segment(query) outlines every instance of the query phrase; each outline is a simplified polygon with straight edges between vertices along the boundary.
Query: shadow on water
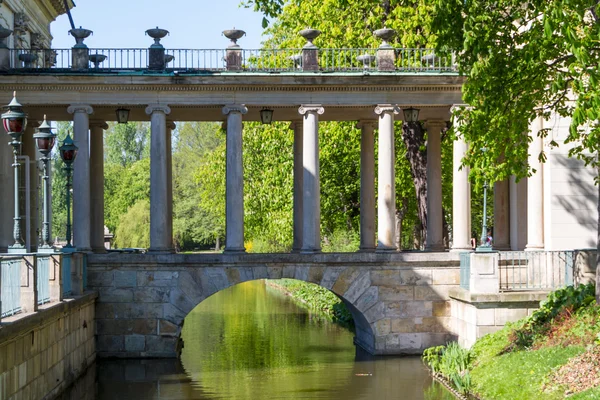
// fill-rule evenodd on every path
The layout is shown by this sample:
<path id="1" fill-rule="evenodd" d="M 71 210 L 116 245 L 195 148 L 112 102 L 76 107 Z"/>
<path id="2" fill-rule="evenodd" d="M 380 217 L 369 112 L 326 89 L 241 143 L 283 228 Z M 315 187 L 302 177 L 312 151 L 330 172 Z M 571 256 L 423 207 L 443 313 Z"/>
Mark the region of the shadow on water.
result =
<path id="1" fill-rule="evenodd" d="M 290 298 L 267 293 L 263 281 L 252 281 L 229 288 L 207 299 L 187 316 L 182 336 L 185 344 L 181 360 L 101 360 L 97 363 L 96 399 L 100 400 L 137 399 L 363 399 L 396 399 L 425 400 L 452 399 L 452 395 L 433 383 L 419 357 L 375 357 L 353 345 L 353 333 L 335 324 L 311 317 L 309 311 L 299 308 Z"/>

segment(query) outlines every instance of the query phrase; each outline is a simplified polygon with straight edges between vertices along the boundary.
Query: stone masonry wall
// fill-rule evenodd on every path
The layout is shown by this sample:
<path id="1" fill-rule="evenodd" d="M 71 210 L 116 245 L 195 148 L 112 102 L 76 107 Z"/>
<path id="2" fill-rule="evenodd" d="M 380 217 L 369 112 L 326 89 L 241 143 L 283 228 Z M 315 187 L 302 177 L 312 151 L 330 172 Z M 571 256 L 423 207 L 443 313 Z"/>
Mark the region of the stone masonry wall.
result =
<path id="1" fill-rule="evenodd" d="M 446 253 L 396 253 L 392 254 L 362 253 L 304 255 L 290 254 L 242 254 L 238 255 L 216 254 L 188 255 L 175 254 L 163 255 L 109 253 L 104 255 L 90 255 L 88 259 L 88 286 L 99 293 L 96 309 L 97 349 L 99 357 L 176 357 L 180 349 L 180 332 L 186 315 L 204 299 L 221 290 L 241 282 L 257 279 L 292 278 L 314 283 L 333 291 L 345 300 L 354 316 L 356 327 L 356 343 L 373 354 L 417 354 L 427 347 L 446 343 L 452 337 L 449 290 L 459 285 L 459 270 L 458 255 Z"/>
<path id="2" fill-rule="evenodd" d="M 68 387 L 95 361 L 95 304 L 96 294 L 93 293 L 52 305 L 39 307 L 39 311 L 30 315 L 3 319 L 0 329 L 0 400 L 9 399 L 53 399 Z"/>

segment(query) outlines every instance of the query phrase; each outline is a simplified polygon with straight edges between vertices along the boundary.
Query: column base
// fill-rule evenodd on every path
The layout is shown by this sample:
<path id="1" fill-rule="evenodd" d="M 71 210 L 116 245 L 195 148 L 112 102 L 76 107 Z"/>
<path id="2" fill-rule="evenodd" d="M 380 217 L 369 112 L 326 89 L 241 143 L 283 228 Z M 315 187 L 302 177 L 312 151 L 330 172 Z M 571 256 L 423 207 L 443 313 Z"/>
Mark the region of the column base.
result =
<path id="1" fill-rule="evenodd" d="M 103 254 L 108 252 L 106 248 L 102 247 L 100 248 L 92 248 L 92 252 L 96 254 Z"/>
<path id="2" fill-rule="evenodd" d="M 246 251 L 245 247 L 225 247 L 224 252 L 225 253 L 231 254 L 232 253 L 246 253 Z"/>
<path id="3" fill-rule="evenodd" d="M 317 248 L 319 249 L 300 249 L 299 253 L 302 254 L 314 254 L 321 253 L 321 248 Z"/>
<path id="4" fill-rule="evenodd" d="M 51 246 L 41 246 L 38 250 L 39 253 L 48 254 L 56 253 L 57 252 L 55 248 Z"/>
<path id="5" fill-rule="evenodd" d="M 434 244 L 430 245 L 426 245 L 424 250 L 427 252 L 445 252 L 445 248 L 444 248 L 443 244 Z"/>
<path id="6" fill-rule="evenodd" d="M 375 251 L 379 253 L 388 253 L 397 252 L 397 248 L 395 247 L 381 246 L 377 246 Z"/>
<path id="7" fill-rule="evenodd" d="M 27 250 L 25 246 L 21 245 L 11 245 L 13 246 L 9 246 L 7 250 L 7 253 L 12 254 L 23 254 L 27 253 Z"/>
<path id="8" fill-rule="evenodd" d="M 149 248 L 146 253 L 153 254 L 172 254 L 174 253 L 174 249 L 164 248 Z"/>
<path id="9" fill-rule="evenodd" d="M 454 247 L 450 249 L 451 254 L 452 253 L 456 253 L 471 252 L 475 250 L 471 247 Z"/>
<path id="10" fill-rule="evenodd" d="M 376 247 L 372 246 L 374 247 L 360 247 L 358 251 L 360 253 L 367 253 L 374 252 L 376 251 Z"/>

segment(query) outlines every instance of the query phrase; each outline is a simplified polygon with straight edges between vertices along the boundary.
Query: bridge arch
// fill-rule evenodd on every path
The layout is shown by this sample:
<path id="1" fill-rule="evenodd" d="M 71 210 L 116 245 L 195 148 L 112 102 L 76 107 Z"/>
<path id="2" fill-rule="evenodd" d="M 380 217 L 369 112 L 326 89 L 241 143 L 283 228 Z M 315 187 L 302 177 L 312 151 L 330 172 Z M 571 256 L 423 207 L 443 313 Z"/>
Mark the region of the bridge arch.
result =
<path id="1" fill-rule="evenodd" d="M 177 281 L 177 285 L 169 299 L 171 305 L 182 312 L 171 316 L 165 316 L 169 323 L 176 326 L 176 336 L 179 340 L 185 318 L 196 306 L 209 297 L 227 288 L 244 282 L 261 279 L 274 279 L 289 278 L 319 285 L 335 293 L 346 305 L 354 320 L 355 326 L 355 344 L 371 353 L 375 353 L 375 344 L 374 323 L 369 321 L 368 312 L 378 301 L 378 287 L 372 285 L 369 270 L 356 267 L 324 266 L 287 266 L 246 267 L 242 266 L 210 267 L 180 272 Z M 181 341 L 177 340 L 175 351 L 179 352 L 181 348 Z"/>

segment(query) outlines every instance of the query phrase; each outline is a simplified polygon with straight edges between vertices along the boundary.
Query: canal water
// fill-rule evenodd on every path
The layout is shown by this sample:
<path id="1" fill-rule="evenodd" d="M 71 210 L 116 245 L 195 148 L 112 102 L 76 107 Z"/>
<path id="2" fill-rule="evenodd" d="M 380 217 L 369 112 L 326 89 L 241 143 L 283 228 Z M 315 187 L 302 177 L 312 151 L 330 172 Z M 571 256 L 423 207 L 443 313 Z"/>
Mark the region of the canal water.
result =
<path id="1" fill-rule="evenodd" d="M 330 322 L 301 308 L 290 298 L 261 281 L 252 281 L 229 288 L 205 300 L 186 318 L 182 336 L 184 344 L 181 360 L 99 360 L 96 365 L 96 383 L 95 398 L 100 400 L 131 399 L 371 399 L 445 400 L 454 398 L 438 384 L 432 381 L 418 357 L 372 357 L 353 345 L 353 332 Z"/>

